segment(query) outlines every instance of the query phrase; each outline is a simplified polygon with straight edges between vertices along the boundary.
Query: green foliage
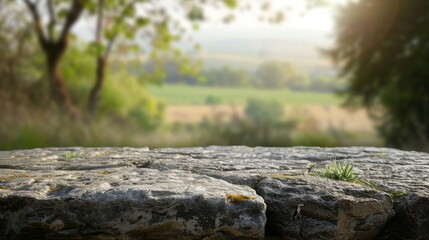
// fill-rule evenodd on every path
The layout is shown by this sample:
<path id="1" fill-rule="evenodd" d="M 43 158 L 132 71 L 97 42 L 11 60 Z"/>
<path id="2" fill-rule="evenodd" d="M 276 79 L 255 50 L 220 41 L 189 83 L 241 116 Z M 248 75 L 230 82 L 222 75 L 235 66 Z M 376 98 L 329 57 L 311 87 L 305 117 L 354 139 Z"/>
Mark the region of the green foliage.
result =
<path id="1" fill-rule="evenodd" d="M 208 144 L 237 145 L 260 146 L 284 146 L 291 145 L 291 131 L 295 125 L 295 121 L 291 120 L 283 121 L 280 119 L 283 113 L 283 105 L 274 101 L 265 101 L 257 99 L 250 99 L 247 104 L 244 117 L 235 116 L 230 121 L 224 122 L 213 122 L 209 120 L 206 120 L 201 123 L 202 131 L 209 134 L 203 138 Z"/>
<path id="2" fill-rule="evenodd" d="M 251 84 L 251 78 L 247 72 L 239 69 L 235 69 L 228 67 L 223 67 L 218 69 L 212 69 L 203 71 L 202 74 L 207 80 L 203 84 L 209 86 L 228 87 L 249 87 Z"/>
<path id="3" fill-rule="evenodd" d="M 312 131 L 305 130 L 298 133 L 293 136 L 294 144 L 300 146 L 308 146 L 329 147 L 336 147 L 341 146 L 345 144 L 335 137 L 332 133 L 320 131 L 316 133 Z"/>
<path id="4" fill-rule="evenodd" d="M 336 180 L 348 181 L 352 182 L 357 181 L 358 177 L 355 172 L 352 165 L 348 162 L 339 163 L 335 161 L 333 161 L 330 166 L 329 164 L 324 170 L 319 173 L 320 176 L 333 179 Z"/>
<path id="5" fill-rule="evenodd" d="M 206 98 L 205 103 L 209 105 L 220 105 L 218 104 L 222 103 L 222 98 L 219 96 L 208 95 Z"/>
<path id="6" fill-rule="evenodd" d="M 287 83 L 287 85 L 291 90 L 298 91 L 302 91 L 309 90 L 310 81 L 308 77 L 305 74 L 297 72 L 294 76 L 291 77 Z"/>
<path id="7" fill-rule="evenodd" d="M 22 15 L 26 13 L 23 9 L 19 9 L 11 3 L 6 2 L 3 6 L 0 7 L 0 96 L 3 89 L 8 92 L 27 91 L 31 91 L 29 88 L 33 87 L 43 77 L 43 56 L 41 56 L 41 51 L 36 47 L 37 40 L 33 35 L 32 23 L 23 18 Z"/>
<path id="8" fill-rule="evenodd" d="M 64 57 L 61 67 L 62 72 L 65 79 L 67 79 L 67 86 L 70 93 L 71 97 L 74 101 L 78 105 L 83 109 L 86 105 L 86 98 L 82 98 L 82 96 L 87 96 L 93 83 L 95 76 L 95 61 L 92 55 L 86 51 L 85 51 L 83 47 L 79 48 L 71 46 Z M 81 46 L 85 46 L 85 43 L 81 42 Z"/>
<path id="9" fill-rule="evenodd" d="M 147 18 L 143 17 L 137 17 L 135 20 L 135 25 L 139 27 L 143 27 L 148 25 L 149 23 L 150 25 L 151 20 Z"/>
<path id="10" fill-rule="evenodd" d="M 344 89 L 345 88 L 345 84 L 341 82 L 338 78 L 334 77 L 320 76 L 313 76 L 310 80 L 308 85 L 307 86 L 304 90 L 312 91 L 317 92 L 329 92 L 340 91 Z"/>
<path id="11" fill-rule="evenodd" d="M 341 66 L 343 76 L 348 77 L 350 83 L 345 92 L 349 98 L 349 104 L 362 104 L 367 107 L 376 110 L 382 105 L 382 110 L 376 112 L 378 116 L 380 132 L 388 144 L 396 147 L 420 149 L 427 149 L 429 140 L 429 84 L 427 80 L 429 76 L 429 49 L 427 43 L 429 39 L 429 18 L 426 11 L 429 7 L 429 1 L 399 1 L 381 0 L 377 1 L 367 0 L 351 1 L 340 9 L 337 21 L 336 46 L 326 53 Z"/>
<path id="12" fill-rule="evenodd" d="M 296 88 L 308 84 L 308 80 L 304 76 L 298 72 L 292 64 L 287 62 L 269 61 L 267 62 L 263 62 L 256 70 L 253 82 L 256 87 L 269 88 L 281 88 L 294 87 Z"/>
<path id="13" fill-rule="evenodd" d="M 149 95 L 146 89 L 145 81 L 141 81 L 136 74 L 132 74 L 131 71 L 121 70 L 122 66 L 116 66 L 119 68 L 108 72 L 108 76 L 105 83 L 104 90 L 101 94 L 99 112 L 100 118 L 104 118 L 114 116 L 135 121 L 138 125 L 147 130 L 159 127 L 163 122 L 163 118 L 164 106 Z M 89 92 L 94 78 L 94 74 L 95 62 L 91 55 L 87 52 L 77 48 L 71 47 L 65 57 L 63 67 L 63 74 L 69 81 L 68 87 L 72 97 L 82 108 L 86 106 L 86 99 L 82 99 L 82 96 L 86 96 Z"/>
<path id="14" fill-rule="evenodd" d="M 213 122 L 209 120 L 203 121 L 200 126 L 201 129 L 195 131 L 202 133 L 196 145 L 236 145 L 259 146 L 270 146 L 274 147 L 289 146 L 293 145 L 291 137 L 291 132 L 295 125 L 293 120 L 274 123 L 270 125 L 261 126 L 250 120 L 245 118 L 236 118 L 231 121 L 225 122 Z"/>
<path id="15" fill-rule="evenodd" d="M 195 62 L 179 58 L 177 59 L 167 59 L 155 61 L 149 61 L 145 64 L 145 68 L 150 72 L 161 70 L 163 74 L 159 75 L 160 81 L 170 84 L 200 85 L 218 87 L 229 87 L 246 88 L 251 87 L 271 89 L 276 88 L 288 88 L 293 91 L 333 92 L 336 90 L 344 89 L 344 82 L 335 77 L 333 72 L 325 69 L 316 69 L 312 72 L 310 78 L 305 74 L 293 69 L 292 70 L 282 69 L 281 62 L 267 62 L 261 65 L 259 71 L 253 73 L 243 69 L 226 66 L 215 68 L 204 69 L 200 72 L 200 65 L 195 66 Z M 260 76 L 268 78 L 273 66 L 279 74 L 276 78 L 276 83 L 262 79 Z M 290 63 L 285 65 L 292 66 Z M 161 67 L 156 65 L 162 65 Z M 268 65 L 266 67 L 261 66 Z"/>
<path id="16" fill-rule="evenodd" d="M 182 56 L 181 51 L 177 50 L 172 58 L 164 59 L 153 59 L 144 63 L 144 72 L 141 73 L 142 77 L 149 80 L 150 82 L 159 83 L 158 86 L 162 83 L 189 84 L 191 85 L 195 85 L 201 80 L 198 80 L 202 77 L 200 74 L 200 70 L 202 63 L 199 61 L 195 61 Z M 138 68 L 142 68 L 139 65 Z"/>
<path id="17" fill-rule="evenodd" d="M 200 21 L 204 20 L 204 14 L 203 10 L 199 7 L 194 7 L 190 9 L 187 16 L 191 21 Z"/>
<path id="18" fill-rule="evenodd" d="M 17 133 L 17 134 L 16 138 L 12 141 L 8 143 L 16 148 L 25 148 L 30 146 L 31 147 L 36 148 L 46 146 L 48 142 L 46 140 L 43 135 L 44 134 L 42 130 L 37 128 L 32 127 L 29 123 L 24 125 L 20 129 L 16 129 Z"/>
<path id="19" fill-rule="evenodd" d="M 138 133 L 142 135 L 146 134 L 139 127 L 135 126 L 132 122 L 128 122 L 125 126 L 111 118 L 107 118 L 99 120 L 94 124 L 89 125 L 81 121 L 70 120 L 68 117 L 51 108 L 41 107 L 40 106 L 28 104 L 25 108 L 17 107 L 20 111 L 8 112 L 8 117 L 0 118 L 0 131 L 2 138 L 0 142 L 0 150 L 20 149 L 46 147 L 77 146 L 129 146 L 137 143 L 133 141 L 131 135 Z M 67 157 L 74 157 L 72 154 Z"/>
<path id="20" fill-rule="evenodd" d="M 87 10 L 92 14 L 99 14 L 98 10 L 102 7 L 104 15 L 113 16 L 110 21 L 106 21 L 102 18 L 105 27 L 102 33 L 107 41 L 105 42 L 100 42 L 102 46 L 106 47 L 110 44 L 114 43 L 114 41 L 122 37 L 121 41 L 123 45 L 127 45 L 130 46 L 134 44 L 132 42 L 124 41 L 122 40 L 130 40 L 134 39 L 137 32 L 142 29 L 148 26 L 152 23 L 150 17 L 154 17 L 156 16 L 145 17 L 141 16 L 136 10 L 136 4 L 145 4 L 141 1 L 130 2 L 119 0 L 109 0 L 111 1 L 106 1 L 101 4 L 100 2 L 96 4 L 87 2 L 86 5 Z M 103 17 L 102 15 L 97 17 Z"/>
<path id="21" fill-rule="evenodd" d="M 235 0 L 224 0 L 222 1 L 226 4 L 225 5 L 231 8 L 233 8 L 237 7 L 237 1 Z"/>
<path id="22" fill-rule="evenodd" d="M 146 92 L 145 86 L 134 76 L 124 71 L 119 71 L 110 74 L 106 82 L 105 88 L 100 99 L 100 115 L 105 116 L 115 114 L 123 118 L 129 117 L 137 121 L 139 125 L 146 129 L 153 129 L 159 126 L 163 120 L 163 113 L 164 107 Z"/>
<path id="23" fill-rule="evenodd" d="M 133 119 L 143 128 L 149 130 L 153 130 L 161 126 L 163 122 L 164 116 L 164 105 L 159 103 L 153 98 L 145 98 L 135 105 L 130 111 L 128 116 Z"/>
<path id="24" fill-rule="evenodd" d="M 282 116 L 284 111 L 284 107 L 280 102 L 274 101 L 266 101 L 254 98 L 250 98 L 252 99 L 248 99 L 245 109 L 245 114 L 251 121 L 257 125 L 263 125 L 278 122 Z"/>

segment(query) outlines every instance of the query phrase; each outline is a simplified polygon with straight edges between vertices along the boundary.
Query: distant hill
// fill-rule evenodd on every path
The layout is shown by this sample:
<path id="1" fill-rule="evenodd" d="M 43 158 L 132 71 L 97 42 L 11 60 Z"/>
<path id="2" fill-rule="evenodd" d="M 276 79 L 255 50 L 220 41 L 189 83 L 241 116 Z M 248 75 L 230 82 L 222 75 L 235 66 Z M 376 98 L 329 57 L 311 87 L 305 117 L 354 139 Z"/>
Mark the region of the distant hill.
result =
<path id="1" fill-rule="evenodd" d="M 308 32 L 297 32 L 296 34 L 290 33 L 287 35 L 274 38 L 241 38 L 237 37 L 213 39 L 209 38 L 202 38 L 200 41 L 202 48 L 199 56 L 204 60 L 207 67 L 217 67 L 227 65 L 234 67 L 238 67 L 250 70 L 254 69 L 261 61 L 272 60 L 289 61 L 293 63 L 298 67 L 305 70 L 310 70 L 316 68 L 333 68 L 329 60 L 321 55 L 318 48 L 329 46 L 330 42 L 329 38 L 321 38 L 320 34 Z"/>

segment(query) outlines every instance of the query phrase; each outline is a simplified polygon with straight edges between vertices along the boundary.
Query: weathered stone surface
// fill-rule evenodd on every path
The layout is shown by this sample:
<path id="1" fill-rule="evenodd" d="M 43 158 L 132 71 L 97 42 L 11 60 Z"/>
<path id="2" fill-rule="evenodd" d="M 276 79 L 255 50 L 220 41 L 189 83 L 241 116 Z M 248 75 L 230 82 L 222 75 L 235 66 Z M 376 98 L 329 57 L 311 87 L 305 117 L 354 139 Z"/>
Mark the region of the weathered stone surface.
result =
<path id="1" fill-rule="evenodd" d="M 314 196 L 310 202 L 318 200 L 333 206 L 327 210 L 332 214 L 332 229 L 326 228 L 326 234 L 334 234 L 337 239 L 345 239 L 341 236 L 362 236 L 358 229 L 369 227 L 374 234 L 382 224 L 383 219 L 387 220 L 391 213 L 386 192 L 394 199 L 393 207 L 395 214 L 386 224 L 377 238 L 382 239 L 429 239 L 429 154 L 416 152 L 401 151 L 393 149 L 365 147 L 333 148 L 294 147 L 290 148 L 251 148 L 239 146 L 234 147 L 181 148 L 177 149 L 117 148 L 59 148 L 24 150 L 0 152 L 0 192 L 4 193 L 0 198 L 4 200 L 6 195 L 18 197 L 29 193 L 34 194 L 35 190 L 22 188 L 22 186 L 38 186 L 29 178 L 18 175 L 32 173 L 43 175 L 47 179 L 49 175 L 62 174 L 66 175 L 55 177 L 56 181 L 67 181 L 66 176 L 73 174 L 83 176 L 67 183 L 77 185 L 87 183 L 93 184 L 93 178 L 85 178 L 86 174 L 101 175 L 110 179 L 110 174 L 97 174 L 97 172 L 119 171 L 125 175 L 134 172 L 155 171 L 167 181 L 169 172 L 173 171 L 180 175 L 179 181 L 183 181 L 181 190 L 195 185 L 194 181 L 184 181 L 180 179 L 184 175 L 188 175 L 195 179 L 218 179 L 216 184 L 229 188 L 238 187 L 247 196 L 255 196 L 247 186 L 254 188 L 262 195 L 265 190 L 265 201 L 268 205 L 268 218 L 273 217 L 270 209 L 278 203 L 286 204 L 294 201 L 295 195 L 287 193 L 286 189 L 306 189 L 307 196 Z M 318 178 L 314 180 L 305 175 L 323 167 L 332 160 L 351 162 L 361 177 L 372 182 L 380 191 L 349 183 L 331 181 Z M 310 206 L 316 210 L 323 205 L 307 204 L 303 206 L 300 219 L 302 228 L 301 236 L 309 236 L 309 239 L 319 239 L 310 233 L 317 228 L 304 228 L 306 220 L 314 225 L 323 226 L 325 215 L 311 215 Z M 124 179 L 120 186 L 115 186 L 113 180 L 106 181 L 114 188 L 124 192 L 133 189 L 144 192 L 139 186 L 150 187 L 149 183 L 145 185 L 145 178 L 141 176 L 135 186 L 128 180 Z M 368 209 L 363 215 L 347 209 L 344 203 L 368 204 Z M 64 229 L 68 223 L 51 218 L 49 224 L 49 229 Z M 268 219 L 274 231 L 285 232 L 285 224 L 280 224 L 280 220 L 274 224 Z M 279 186 L 278 193 L 283 192 L 275 203 L 273 194 L 266 194 L 274 186 Z M 6 190 L 4 186 L 14 181 L 25 181 L 16 186 L 14 191 Z M 248 203 L 261 211 L 260 198 L 251 199 Z M 274 179 L 272 175 L 294 175 L 294 179 Z M 14 180 L 4 178 L 7 174 L 17 174 Z M 224 199 L 229 190 L 225 190 L 222 194 L 217 195 L 219 199 Z M 349 224 L 340 224 L 339 220 L 345 216 Z M 291 209 L 284 209 L 284 215 L 290 214 Z M 2 224 L 11 222 L 9 218 L 0 223 L 0 229 Z M 180 191 L 171 196 L 185 196 Z M 124 234 L 125 230 L 107 234 Z M 340 189 L 331 192 L 336 183 Z M 147 211 L 147 207 L 142 207 L 140 211 Z M 58 196 L 48 194 L 50 199 Z M 40 194 L 36 199 L 46 195 Z M 243 229 L 240 234 L 248 232 Z M 363 191 L 368 195 L 360 195 Z M 231 203 L 227 206 L 237 206 Z M 342 215 L 338 212 L 348 212 Z M 180 235 L 180 230 L 174 233 Z M 121 227 L 131 224 L 125 223 Z M 212 236 L 223 237 L 218 234 Z M 289 219 L 290 215 L 283 218 Z"/>
<path id="2" fill-rule="evenodd" d="M 224 181 L 179 170 L 171 170 L 161 171 L 150 169 L 120 168 L 112 168 L 108 170 L 60 171 L 38 171 L 2 170 L 3 181 L 0 186 L 0 236 L 11 238 L 25 238 L 37 236 L 53 239 L 61 237 L 90 239 L 95 236 L 101 239 L 189 239 L 199 238 L 214 239 L 260 239 L 264 237 L 265 215 L 265 205 L 262 198 L 256 195 L 254 190 L 246 186 L 233 185 Z"/>
<path id="3" fill-rule="evenodd" d="M 282 236 L 287 236 L 287 239 L 374 239 L 385 224 L 395 213 L 392 209 L 393 203 L 388 194 L 357 185 L 351 185 L 342 181 L 337 181 L 329 179 L 317 178 L 310 176 L 302 177 L 278 176 L 274 178 L 269 177 L 261 181 L 257 188 L 258 194 L 263 197 L 268 207 L 267 212 L 268 224 Z"/>

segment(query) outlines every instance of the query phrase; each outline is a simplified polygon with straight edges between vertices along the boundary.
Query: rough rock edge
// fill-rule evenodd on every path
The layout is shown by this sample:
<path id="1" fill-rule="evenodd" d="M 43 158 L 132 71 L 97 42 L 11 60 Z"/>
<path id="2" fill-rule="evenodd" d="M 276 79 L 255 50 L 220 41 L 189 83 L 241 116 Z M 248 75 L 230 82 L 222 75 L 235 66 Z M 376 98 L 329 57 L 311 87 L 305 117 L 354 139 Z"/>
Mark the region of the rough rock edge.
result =
<path id="1" fill-rule="evenodd" d="M 304 173 L 306 169 L 302 166 L 315 163 L 317 167 L 330 160 L 348 160 L 358 167 L 359 173 L 376 184 L 380 189 L 389 193 L 394 199 L 394 208 L 397 213 L 388 223 L 379 239 L 401 238 L 406 239 L 429 239 L 429 221 L 428 200 L 429 178 L 428 163 L 429 155 L 425 153 L 400 151 L 395 149 L 366 147 L 336 148 L 320 148 L 304 147 L 282 148 L 249 148 L 241 146 L 236 147 L 218 147 L 175 149 L 157 149 L 153 150 L 129 148 L 99 148 L 98 151 L 102 154 L 110 155 L 115 152 L 120 152 L 113 159 L 124 158 L 121 154 L 128 151 L 142 153 L 148 153 L 144 156 L 155 154 L 160 161 L 153 158 L 148 161 L 136 161 L 132 164 L 149 168 L 168 169 L 168 164 L 163 163 L 162 155 L 166 158 L 176 157 L 180 160 L 199 159 L 217 159 L 224 157 L 233 159 L 242 154 L 253 160 L 259 158 L 266 160 L 285 160 L 302 161 L 301 168 L 289 167 L 273 169 L 262 168 L 265 172 L 270 171 L 288 174 Z M 231 172 L 216 171 L 195 169 L 187 163 L 172 168 L 190 170 L 195 173 L 221 178 L 233 183 L 238 180 Z M 30 152 L 39 150 L 41 156 L 48 155 L 45 151 L 52 151 L 52 153 L 77 152 L 82 151 L 93 152 L 93 149 L 77 148 L 50 148 L 52 149 L 26 150 Z M 261 179 L 261 175 L 249 171 L 249 178 L 241 183 L 255 187 L 254 183 Z M 0 161 L 11 155 L 26 155 L 25 151 L 14 151 L 10 152 L 0 152 Z M 407 176 L 406 182 L 396 178 Z M 130 165 L 129 161 L 125 161 L 125 165 Z M 23 165 L 13 167 L 19 169 Z M 107 167 L 114 167 L 113 164 Z"/>

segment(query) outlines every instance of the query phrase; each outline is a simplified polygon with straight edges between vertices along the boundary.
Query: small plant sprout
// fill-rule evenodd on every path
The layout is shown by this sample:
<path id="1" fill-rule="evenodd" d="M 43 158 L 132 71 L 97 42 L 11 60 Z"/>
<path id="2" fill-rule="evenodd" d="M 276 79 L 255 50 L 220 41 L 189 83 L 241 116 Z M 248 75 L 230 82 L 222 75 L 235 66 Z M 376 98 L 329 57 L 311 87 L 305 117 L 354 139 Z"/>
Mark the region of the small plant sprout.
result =
<path id="1" fill-rule="evenodd" d="M 68 152 L 65 154 L 65 158 L 67 159 L 71 158 L 75 158 L 78 157 L 78 153 L 76 152 Z"/>
<path id="2" fill-rule="evenodd" d="M 339 163 L 335 161 L 333 161 L 330 165 L 326 166 L 326 168 L 320 172 L 319 173 L 320 176 L 333 179 L 335 180 L 339 180 L 353 182 L 359 182 L 358 176 L 357 175 L 354 170 L 353 166 L 348 162 Z"/>
<path id="3" fill-rule="evenodd" d="M 382 191 L 386 192 L 378 186 L 367 180 L 359 177 L 355 172 L 353 166 L 348 162 L 339 163 L 334 160 L 330 165 L 326 166 L 326 168 L 318 173 L 319 176 L 329 178 L 336 180 L 346 181 L 362 185 L 365 185 L 373 189 L 378 191 Z M 392 192 L 387 192 L 393 199 L 402 197 L 408 194 L 400 191 L 390 191 Z"/>

